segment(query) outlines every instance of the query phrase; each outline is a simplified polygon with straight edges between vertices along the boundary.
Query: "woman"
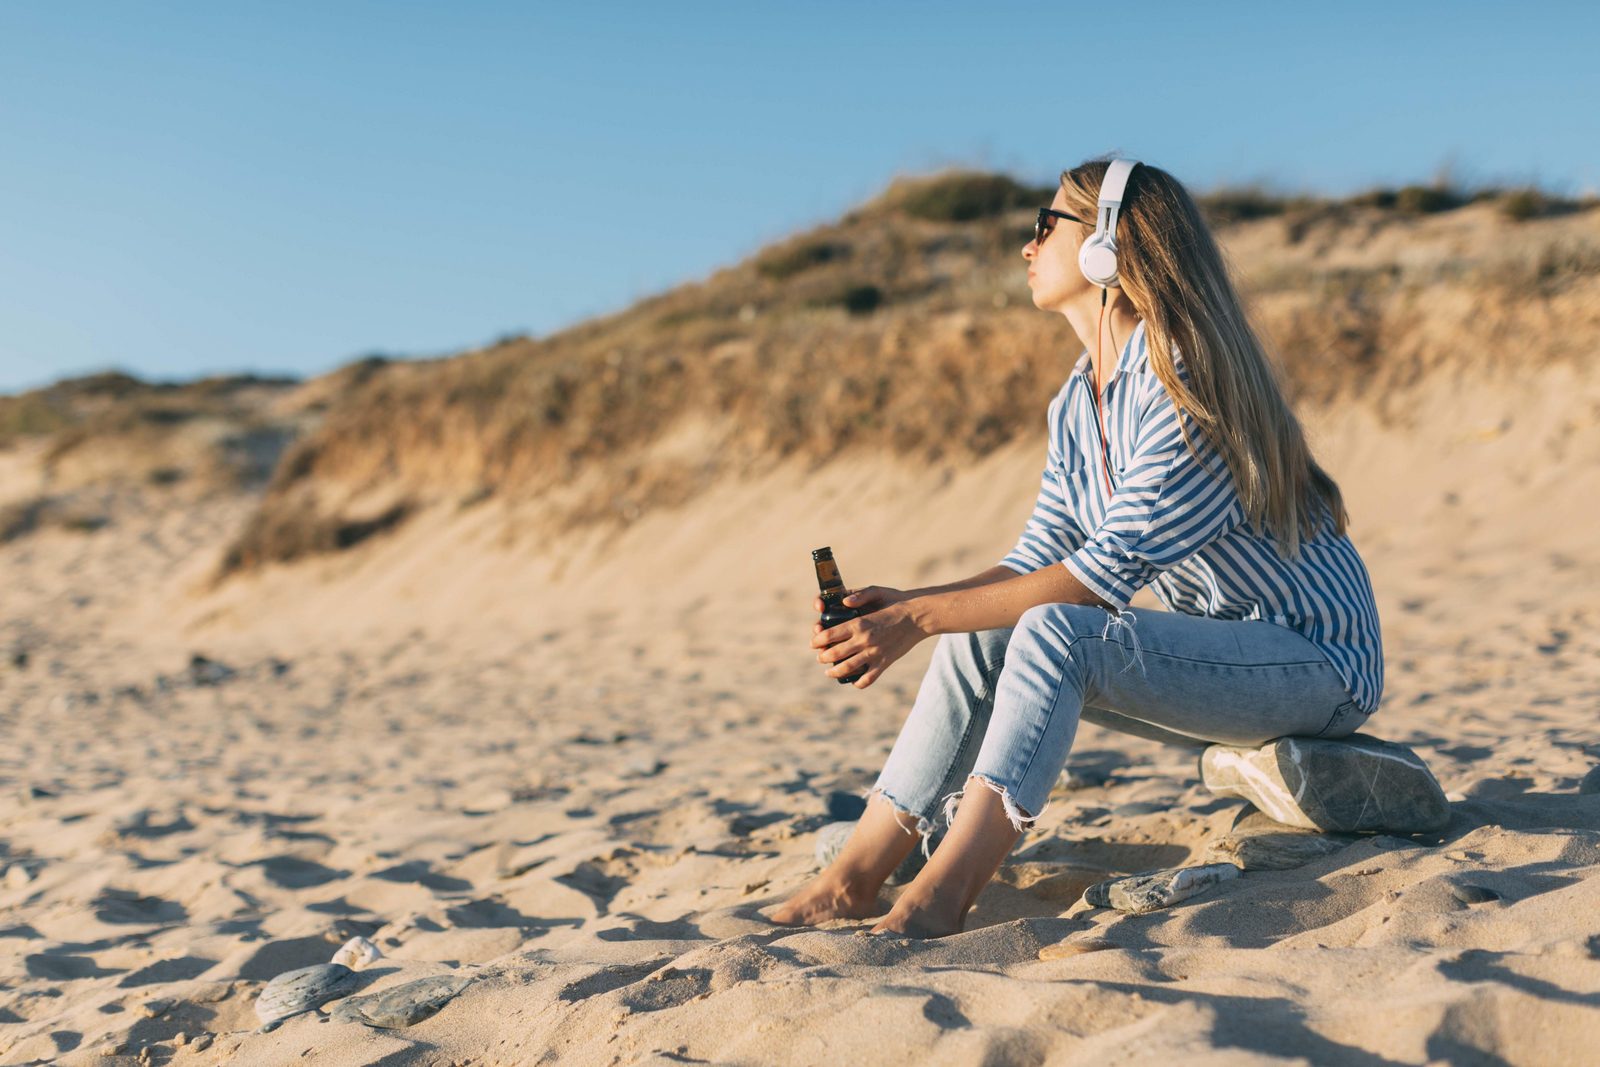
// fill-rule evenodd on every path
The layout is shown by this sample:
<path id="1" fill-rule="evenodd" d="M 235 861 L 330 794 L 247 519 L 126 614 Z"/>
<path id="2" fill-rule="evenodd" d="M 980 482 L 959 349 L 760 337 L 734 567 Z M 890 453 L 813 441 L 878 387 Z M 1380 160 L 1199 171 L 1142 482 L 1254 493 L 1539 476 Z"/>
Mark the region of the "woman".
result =
<path id="1" fill-rule="evenodd" d="M 872 613 L 814 634 L 813 645 L 830 678 L 862 674 L 855 686 L 865 689 L 922 638 L 942 635 L 909 717 L 872 788 L 866 812 L 835 861 L 768 916 L 782 925 L 879 916 L 878 889 L 921 839 L 924 855 L 941 802 L 949 832 L 872 932 L 926 937 L 953 934 L 1022 831 L 1042 813 L 1082 718 L 1134 734 L 1176 743 L 1257 745 L 1284 735 L 1343 737 L 1359 729 L 1380 702 L 1383 680 L 1379 624 L 1367 570 L 1347 535 L 1342 493 L 1316 463 L 1236 292 L 1217 246 L 1187 190 L 1164 170 L 1123 161 L 1092 161 L 1062 173 L 1060 186 L 1023 251 L 1036 307 L 1063 315 L 1078 337 L 1096 337 L 1049 407 L 1047 461 L 1033 514 L 1014 549 L 995 568 L 951 585 L 909 591 L 873 586 L 845 600 Z M 1148 583 L 1168 612 L 1125 610 L 1130 598 Z M 1099 201 L 1103 180 L 1121 207 Z"/>

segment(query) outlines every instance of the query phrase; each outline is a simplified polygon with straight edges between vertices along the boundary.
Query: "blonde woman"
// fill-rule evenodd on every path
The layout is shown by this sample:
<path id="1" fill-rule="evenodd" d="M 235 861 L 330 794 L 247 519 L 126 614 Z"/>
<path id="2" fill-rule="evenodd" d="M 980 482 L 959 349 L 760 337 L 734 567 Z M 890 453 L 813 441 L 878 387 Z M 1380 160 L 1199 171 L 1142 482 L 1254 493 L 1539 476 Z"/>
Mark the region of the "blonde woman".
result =
<path id="1" fill-rule="evenodd" d="M 862 676 L 854 685 L 865 689 L 921 639 L 941 635 L 915 703 L 869 796 L 867 810 L 833 863 L 767 916 L 782 925 L 882 916 L 871 932 L 926 937 L 954 933 L 1023 830 L 1041 815 L 1082 719 L 1174 743 L 1256 745 L 1284 735 L 1343 738 L 1376 711 L 1384 682 L 1379 623 L 1367 570 L 1346 532 L 1347 516 L 1338 487 L 1314 460 L 1272 365 L 1244 312 L 1217 245 L 1188 191 L 1169 173 L 1149 165 L 1100 160 L 1064 172 L 1050 208 L 1040 210 L 1035 236 L 1022 250 L 1036 307 L 1063 316 L 1079 338 L 1094 338 L 1049 406 L 1047 459 L 1033 515 L 1012 551 L 996 567 L 950 585 L 905 591 L 873 585 L 845 600 L 872 613 L 815 634 L 812 643 L 828 677 Z M 921 839 L 923 854 L 941 812 L 949 827 L 941 844 L 885 916 L 877 891 Z M 1128 611 L 1129 598 L 1147 584 L 1168 611 Z M 1119 188 L 1109 204 L 1101 201 L 1102 183 Z"/>

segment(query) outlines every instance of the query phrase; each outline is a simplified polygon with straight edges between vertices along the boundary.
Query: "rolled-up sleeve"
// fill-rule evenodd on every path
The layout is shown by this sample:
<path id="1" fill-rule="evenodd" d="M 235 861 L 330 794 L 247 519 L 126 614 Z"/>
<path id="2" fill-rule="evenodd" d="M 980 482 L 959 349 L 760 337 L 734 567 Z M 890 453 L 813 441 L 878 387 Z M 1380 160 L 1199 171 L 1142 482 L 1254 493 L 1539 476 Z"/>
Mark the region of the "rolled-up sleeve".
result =
<path id="1" fill-rule="evenodd" d="M 1183 440 L 1177 409 L 1164 389 L 1157 388 L 1141 417 L 1134 452 L 1118 479 L 1102 520 L 1082 545 L 1061 561 L 1076 578 L 1118 611 L 1162 570 L 1174 566 L 1238 526 L 1244 519 L 1242 503 L 1222 455 L 1212 447 L 1191 417 L 1184 416 L 1196 451 L 1192 452 Z"/>
<path id="2" fill-rule="evenodd" d="M 1087 535 L 1072 515 L 1063 496 L 1060 474 L 1063 467 L 1063 455 L 1060 448 L 1062 411 L 1065 389 L 1051 405 L 1047 416 L 1048 440 L 1046 460 L 1035 505 L 1024 529 L 1012 550 L 999 563 L 1023 575 L 1057 563 L 1084 543 Z"/>

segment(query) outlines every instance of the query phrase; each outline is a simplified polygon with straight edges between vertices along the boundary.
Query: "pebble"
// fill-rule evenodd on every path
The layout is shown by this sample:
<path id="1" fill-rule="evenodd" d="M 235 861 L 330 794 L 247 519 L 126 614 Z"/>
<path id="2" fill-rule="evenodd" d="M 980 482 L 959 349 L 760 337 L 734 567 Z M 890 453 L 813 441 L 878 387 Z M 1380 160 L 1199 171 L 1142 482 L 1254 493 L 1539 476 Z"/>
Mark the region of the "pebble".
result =
<path id="1" fill-rule="evenodd" d="M 1468 905 L 1484 903 L 1501 899 L 1500 894 L 1484 887 L 1467 884 L 1455 884 L 1451 886 L 1451 894 L 1461 902 Z"/>
<path id="2" fill-rule="evenodd" d="M 1082 899 L 1093 906 L 1108 907 L 1130 914 L 1141 914 L 1171 905 L 1198 895 L 1223 881 L 1239 877 L 1241 869 L 1230 863 L 1219 863 L 1200 866 L 1158 870 L 1105 881 L 1089 886 Z"/>
<path id="3" fill-rule="evenodd" d="M 273 1029 L 290 1017 L 313 1010 L 328 1002 L 348 995 L 360 986 L 362 980 L 351 968 L 334 963 L 299 968 L 280 974 L 270 981 L 258 997 L 255 1010 L 265 1030 Z"/>
<path id="4" fill-rule="evenodd" d="M 334 1021 L 359 1023 L 374 1027 L 395 1029 L 413 1025 L 432 1016 L 470 984 L 471 978 L 453 975 L 438 975 L 406 983 L 376 994 L 345 999 L 330 1013 Z"/>
<path id="5" fill-rule="evenodd" d="M 1081 938 L 1045 946 L 1038 952 L 1038 959 L 1045 960 L 1067 958 L 1083 954 L 1114 949 L 1119 947 L 1107 939 L 1100 938 Z"/>

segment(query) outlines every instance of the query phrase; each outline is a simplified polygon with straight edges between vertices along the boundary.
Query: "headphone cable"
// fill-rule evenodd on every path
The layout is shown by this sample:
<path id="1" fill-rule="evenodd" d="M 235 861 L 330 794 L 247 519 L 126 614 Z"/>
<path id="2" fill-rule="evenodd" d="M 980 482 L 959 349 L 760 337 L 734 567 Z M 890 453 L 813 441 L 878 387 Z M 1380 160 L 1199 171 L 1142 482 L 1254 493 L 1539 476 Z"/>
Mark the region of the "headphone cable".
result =
<path id="1" fill-rule="evenodd" d="M 1106 436 L 1103 405 L 1101 401 L 1102 377 L 1101 357 L 1103 350 L 1101 344 L 1108 293 L 1107 287 L 1102 287 L 1102 299 L 1097 324 L 1094 395 L 1093 399 L 1097 415 L 1097 427 L 1102 448 L 1103 470 L 1108 496 L 1113 492 L 1110 474 L 1110 462 Z M 1111 339 L 1115 345 L 1114 328 Z"/>

